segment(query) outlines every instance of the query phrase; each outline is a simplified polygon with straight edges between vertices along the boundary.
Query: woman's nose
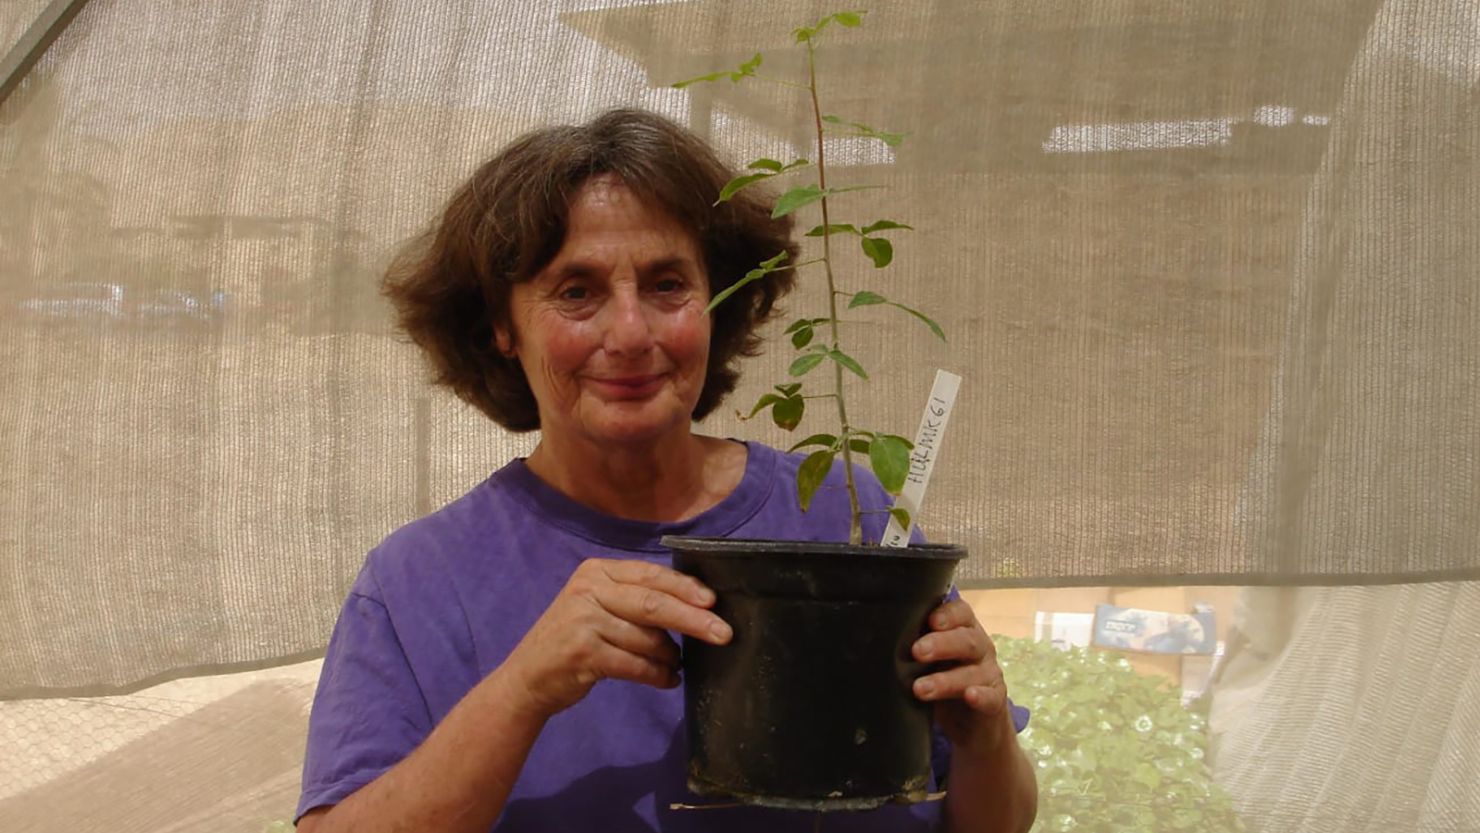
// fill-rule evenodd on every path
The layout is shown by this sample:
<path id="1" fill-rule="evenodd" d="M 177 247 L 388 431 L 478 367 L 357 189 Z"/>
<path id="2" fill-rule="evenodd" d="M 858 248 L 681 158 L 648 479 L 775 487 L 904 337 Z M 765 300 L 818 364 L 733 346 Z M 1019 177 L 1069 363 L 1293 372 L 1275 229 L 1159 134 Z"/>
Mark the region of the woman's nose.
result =
<path id="1" fill-rule="evenodd" d="M 620 354 L 642 353 L 651 348 L 653 341 L 652 329 L 638 292 L 624 289 L 611 295 L 606 308 L 605 346 L 608 352 Z"/>

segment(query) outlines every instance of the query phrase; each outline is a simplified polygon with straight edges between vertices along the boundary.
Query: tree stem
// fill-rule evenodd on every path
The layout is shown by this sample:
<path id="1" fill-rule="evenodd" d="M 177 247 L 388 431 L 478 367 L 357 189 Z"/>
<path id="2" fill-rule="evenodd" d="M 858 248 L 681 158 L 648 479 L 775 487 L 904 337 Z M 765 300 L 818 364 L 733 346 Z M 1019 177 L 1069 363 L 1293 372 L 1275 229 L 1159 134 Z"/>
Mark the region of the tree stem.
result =
<path id="1" fill-rule="evenodd" d="M 848 492 L 851 513 L 849 539 L 850 544 L 857 545 L 862 543 L 861 512 L 854 475 L 850 445 L 847 439 L 851 432 L 843 392 L 843 367 L 839 362 L 833 361 L 834 387 L 841 430 L 839 436 L 845 438 L 842 444 L 846 487 Z M 838 291 L 835 285 L 830 254 L 830 225 L 828 199 L 824 196 L 820 202 L 823 226 L 823 260 L 828 286 L 829 320 L 832 350 L 839 350 L 839 335 L 837 301 Z M 813 44 L 809 41 L 807 45 L 807 54 L 810 92 L 816 131 L 817 167 L 820 189 L 827 190 L 822 116 L 818 96 Z"/>

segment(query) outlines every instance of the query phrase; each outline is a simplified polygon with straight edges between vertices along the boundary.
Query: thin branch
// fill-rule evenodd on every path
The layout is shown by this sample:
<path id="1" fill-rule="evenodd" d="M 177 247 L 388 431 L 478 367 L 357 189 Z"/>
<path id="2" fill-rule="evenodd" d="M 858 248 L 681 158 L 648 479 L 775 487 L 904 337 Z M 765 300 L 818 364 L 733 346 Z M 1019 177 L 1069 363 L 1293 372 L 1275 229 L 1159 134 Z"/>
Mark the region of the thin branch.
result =
<path id="1" fill-rule="evenodd" d="M 748 77 L 758 80 L 776 84 L 786 87 L 793 88 L 805 91 L 810 89 L 807 85 L 768 76 L 762 76 L 758 74 L 753 74 Z"/>

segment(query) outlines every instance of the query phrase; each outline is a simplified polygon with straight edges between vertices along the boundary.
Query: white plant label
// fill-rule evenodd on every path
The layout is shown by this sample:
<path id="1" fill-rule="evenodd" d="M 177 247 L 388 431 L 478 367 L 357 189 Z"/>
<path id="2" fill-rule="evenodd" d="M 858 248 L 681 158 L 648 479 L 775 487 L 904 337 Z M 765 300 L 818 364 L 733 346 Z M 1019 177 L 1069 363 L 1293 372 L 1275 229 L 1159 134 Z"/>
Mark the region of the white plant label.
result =
<path id="1" fill-rule="evenodd" d="M 961 377 L 943 370 L 938 371 L 915 440 L 910 459 L 910 468 L 903 489 L 893 505 L 908 512 L 912 521 L 917 517 L 935 464 L 940 455 L 941 443 L 959 388 Z M 882 541 L 883 546 L 904 547 L 909 544 L 910 532 L 891 516 Z"/>

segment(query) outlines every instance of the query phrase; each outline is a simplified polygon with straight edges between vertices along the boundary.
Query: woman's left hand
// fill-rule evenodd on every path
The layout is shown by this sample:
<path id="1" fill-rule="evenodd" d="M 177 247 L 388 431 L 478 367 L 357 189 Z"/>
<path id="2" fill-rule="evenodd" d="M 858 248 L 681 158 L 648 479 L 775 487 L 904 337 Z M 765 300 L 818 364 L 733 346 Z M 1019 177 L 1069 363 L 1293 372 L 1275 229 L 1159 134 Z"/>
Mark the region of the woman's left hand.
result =
<path id="1" fill-rule="evenodd" d="M 936 721 L 954 746 L 986 751 L 1000 743 L 1004 736 L 1004 727 L 1010 725 L 1005 682 L 997 661 L 995 646 L 978 621 L 970 605 L 960 598 L 946 602 L 932 612 L 928 620 L 931 632 L 914 642 L 912 653 L 918 661 L 934 666 L 932 672 L 915 680 L 914 693 L 919 699 L 935 704 Z"/>

